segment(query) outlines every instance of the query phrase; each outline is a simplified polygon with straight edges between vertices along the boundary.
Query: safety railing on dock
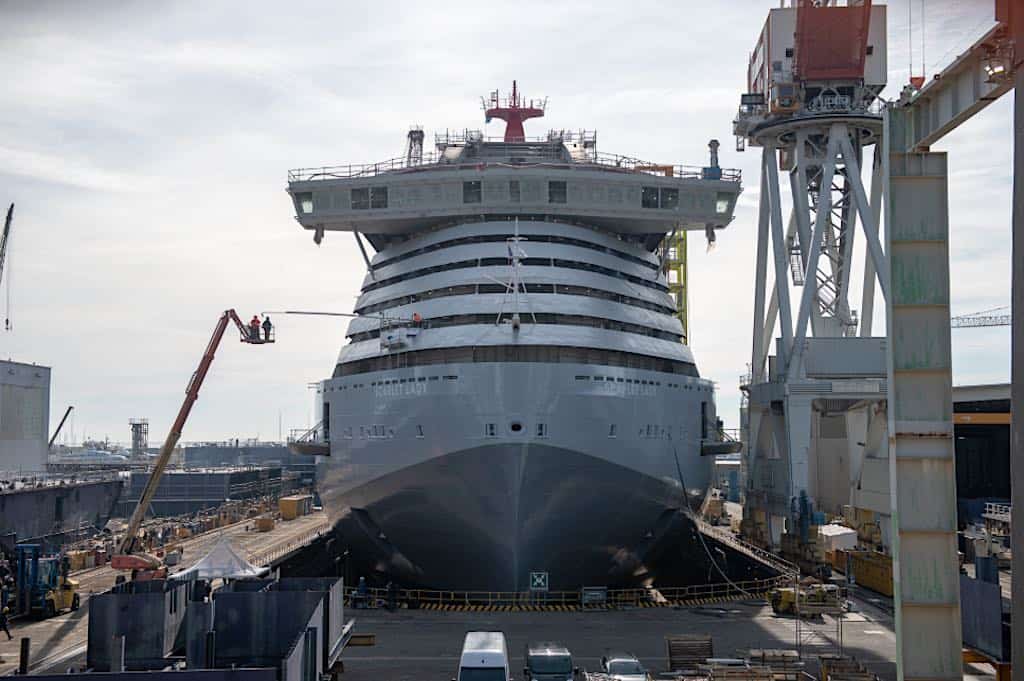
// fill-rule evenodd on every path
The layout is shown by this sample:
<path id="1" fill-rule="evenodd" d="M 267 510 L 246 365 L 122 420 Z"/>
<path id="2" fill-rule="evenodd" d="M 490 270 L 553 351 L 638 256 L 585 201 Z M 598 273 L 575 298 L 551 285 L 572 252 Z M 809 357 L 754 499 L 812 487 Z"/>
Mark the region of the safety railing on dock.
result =
<path id="1" fill-rule="evenodd" d="M 400 607 L 447 610 L 547 610 L 559 611 L 578 610 L 588 607 L 621 608 L 664 607 L 710 603 L 755 598 L 764 598 L 769 591 L 788 582 L 788 577 L 779 576 L 763 579 L 693 585 L 677 587 L 601 589 L 601 599 L 592 598 L 593 588 L 567 591 L 530 592 L 512 591 L 471 591 L 369 588 L 362 590 L 355 588 L 346 588 L 347 603 L 355 608 Z"/>
<path id="2" fill-rule="evenodd" d="M 251 553 L 248 557 L 251 563 L 262 566 L 269 566 L 292 552 L 304 547 L 325 534 L 331 529 L 325 520 L 324 524 L 319 525 L 297 536 L 282 544 L 275 545 L 268 549 L 263 551 Z"/>

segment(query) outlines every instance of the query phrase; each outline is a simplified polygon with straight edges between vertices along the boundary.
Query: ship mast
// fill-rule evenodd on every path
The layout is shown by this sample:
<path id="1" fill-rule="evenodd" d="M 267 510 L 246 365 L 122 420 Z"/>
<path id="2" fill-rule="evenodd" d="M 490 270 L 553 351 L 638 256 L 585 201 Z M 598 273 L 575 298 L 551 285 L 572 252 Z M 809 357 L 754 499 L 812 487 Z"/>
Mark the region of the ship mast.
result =
<path id="1" fill-rule="evenodd" d="M 525 141 L 525 134 L 523 123 L 526 119 L 543 117 L 545 111 L 547 100 L 524 100 L 517 89 L 517 83 L 514 79 L 511 95 L 503 99 L 499 95 L 499 90 L 493 91 L 488 99 L 482 99 L 482 103 L 485 114 L 485 119 L 488 123 L 494 118 L 505 121 L 507 126 L 504 135 L 504 142 L 520 142 Z"/>

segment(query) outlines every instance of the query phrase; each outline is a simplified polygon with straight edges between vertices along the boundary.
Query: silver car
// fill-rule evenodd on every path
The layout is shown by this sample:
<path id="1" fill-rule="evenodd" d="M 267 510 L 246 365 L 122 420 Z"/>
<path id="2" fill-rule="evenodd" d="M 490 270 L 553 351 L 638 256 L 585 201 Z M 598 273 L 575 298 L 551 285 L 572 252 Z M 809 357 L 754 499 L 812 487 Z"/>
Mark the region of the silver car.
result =
<path id="1" fill-rule="evenodd" d="M 635 655 L 622 651 L 607 651 L 601 660 L 601 671 L 608 676 L 618 681 L 649 681 L 650 677 Z"/>

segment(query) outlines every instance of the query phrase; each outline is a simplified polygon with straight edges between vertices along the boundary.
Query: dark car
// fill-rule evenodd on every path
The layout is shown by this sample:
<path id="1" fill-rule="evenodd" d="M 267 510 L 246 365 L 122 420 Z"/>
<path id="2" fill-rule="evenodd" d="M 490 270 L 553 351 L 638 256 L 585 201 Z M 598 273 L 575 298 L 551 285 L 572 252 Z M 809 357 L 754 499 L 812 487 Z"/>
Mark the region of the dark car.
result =
<path id="1" fill-rule="evenodd" d="M 527 644 L 525 654 L 524 681 L 570 681 L 579 670 L 574 668 L 570 651 L 563 645 L 551 641 Z"/>

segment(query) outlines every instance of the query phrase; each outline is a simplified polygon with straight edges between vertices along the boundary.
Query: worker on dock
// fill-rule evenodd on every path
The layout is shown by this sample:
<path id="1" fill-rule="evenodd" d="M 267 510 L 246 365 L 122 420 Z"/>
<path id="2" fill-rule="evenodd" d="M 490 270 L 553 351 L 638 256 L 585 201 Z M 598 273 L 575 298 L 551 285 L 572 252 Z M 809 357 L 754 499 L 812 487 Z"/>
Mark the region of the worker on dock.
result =
<path id="1" fill-rule="evenodd" d="M 256 341 L 260 341 L 260 322 L 258 316 L 254 314 L 252 318 L 249 323 L 250 336 L 252 340 Z"/>
<path id="2" fill-rule="evenodd" d="M 9 608 L 5 607 L 0 611 L 0 630 L 7 634 L 9 641 L 13 639 L 8 627 L 9 613 Z"/>
<path id="3" fill-rule="evenodd" d="M 368 607 L 367 600 L 368 602 L 368 588 L 365 577 L 361 576 L 358 581 L 353 604 L 354 608 L 359 609 Z"/>
<path id="4" fill-rule="evenodd" d="M 262 326 L 264 333 L 264 337 L 265 341 L 270 341 L 271 331 L 273 327 L 269 316 L 265 316 Z"/>

